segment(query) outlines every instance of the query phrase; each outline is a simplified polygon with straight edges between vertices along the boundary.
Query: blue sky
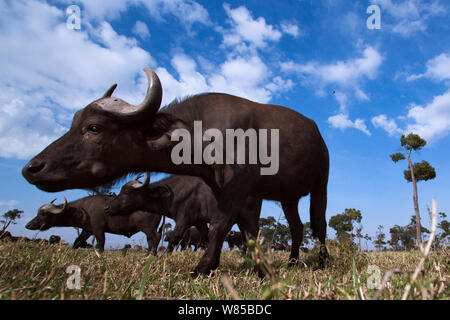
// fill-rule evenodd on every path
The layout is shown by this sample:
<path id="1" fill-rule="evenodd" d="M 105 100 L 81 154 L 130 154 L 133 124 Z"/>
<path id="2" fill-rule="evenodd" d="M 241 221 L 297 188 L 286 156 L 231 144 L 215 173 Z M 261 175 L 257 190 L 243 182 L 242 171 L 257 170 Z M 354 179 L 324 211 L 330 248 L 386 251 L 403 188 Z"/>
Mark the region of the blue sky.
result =
<path id="1" fill-rule="evenodd" d="M 160 76 L 164 92 L 163 105 L 175 98 L 207 91 L 226 92 L 261 102 L 287 106 L 316 121 L 329 148 L 331 161 L 327 219 L 349 207 L 362 210 L 364 231 L 374 236 L 378 225 L 384 225 L 386 233 L 395 224 L 406 225 L 413 213 L 412 186 L 402 178 L 406 163 L 391 163 L 388 154 L 400 151 L 399 138 L 402 133 L 417 132 L 428 141 L 428 145 L 414 157 L 416 161 L 427 160 L 436 168 L 436 180 L 419 183 L 419 199 L 423 220 L 427 223 L 426 206 L 435 197 L 440 211 L 450 212 L 449 188 L 450 74 L 449 3 L 443 0 L 397 0 L 347 1 L 342 0 L 264 1 L 232 1 L 152 0 L 104 0 L 14 1 L 0 0 L 0 176 L 0 212 L 16 207 L 25 211 L 24 217 L 10 230 L 15 234 L 34 236 L 34 232 L 23 229 L 26 222 L 35 215 L 39 206 L 58 196 L 59 202 L 64 194 L 70 201 L 85 196 L 86 191 L 76 190 L 53 194 L 43 192 L 26 182 L 20 172 L 26 162 L 68 129 L 74 112 L 101 96 L 112 83 L 119 83 L 115 95 L 133 103 L 141 100 L 145 92 L 146 82 L 142 68 L 151 66 Z M 81 8 L 80 30 L 67 28 L 66 8 L 73 3 Z M 365 12 L 370 4 L 379 5 L 382 28 L 369 30 L 365 21 L 371 16 Z M 41 238 L 60 233 L 70 243 L 76 235 L 73 229 L 59 228 L 37 235 Z M 274 203 L 264 202 L 262 216 L 279 216 L 280 210 Z M 309 206 L 307 197 L 300 202 L 300 216 L 304 222 L 309 220 Z M 131 241 L 123 237 L 107 235 L 107 247 Z M 135 243 L 142 241 L 144 234 L 133 236 Z"/>

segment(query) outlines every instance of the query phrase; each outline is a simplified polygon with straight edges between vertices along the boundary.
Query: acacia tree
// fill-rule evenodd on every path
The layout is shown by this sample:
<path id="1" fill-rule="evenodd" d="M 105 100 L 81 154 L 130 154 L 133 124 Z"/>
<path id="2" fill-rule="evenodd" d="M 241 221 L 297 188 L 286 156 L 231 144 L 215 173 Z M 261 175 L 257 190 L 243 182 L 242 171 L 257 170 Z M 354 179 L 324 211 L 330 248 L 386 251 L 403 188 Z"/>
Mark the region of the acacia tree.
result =
<path id="1" fill-rule="evenodd" d="M 409 250 L 413 249 L 417 240 L 416 223 L 416 219 L 415 215 L 412 215 L 409 224 L 405 226 L 400 226 L 396 225 L 390 229 L 391 241 L 390 239 L 389 243 L 394 250 Z M 420 234 L 425 233 L 429 233 L 431 231 L 421 225 L 421 230 Z"/>
<path id="2" fill-rule="evenodd" d="M 378 228 L 377 235 L 376 233 L 376 238 L 374 241 L 375 247 L 380 251 L 383 249 L 385 244 L 386 244 L 385 237 L 386 236 L 382 229 L 385 228 L 381 225 L 379 225 Z"/>
<path id="3" fill-rule="evenodd" d="M 426 141 L 416 134 L 411 133 L 406 136 L 402 135 L 400 140 L 401 146 L 405 151 L 389 155 L 395 163 L 401 160 L 407 159 L 408 163 L 408 170 L 404 170 L 404 179 L 413 183 L 413 198 L 416 220 L 416 225 L 417 239 L 419 246 L 422 246 L 420 215 L 418 201 L 417 182 L 430 180 L 435 178 L 436 174 L 435 169 L 426 161 L 412 164 L 411 155 L 412 151 L 417 151 L 421 149 L 426 145 Z"/>
<path id="4" fill-rule="evenodd" d="M 446 220 L 447 215 L 443 212 L 438 212 L 440 222 L 438 223 L 437 228 L 440 229 L 440 233 L 436 236 L 436 244 L 439 246 L 445 246 L 448 244 L 450 237 L 450 224 L 448 220 Z"/>
<path id="5" fill-rule="evenodd" d="M 21 218 L 21 214 L 24 212 L 22 210 L 14 209 L 8 211 L 1 216 L 3 218 L 0 221 L 3 225 L 1 230 L 0 231 L 0 235 L 2 235 L 9 226 L 11 224 L 16 224 L 16 220 Z"/>
<path id="6" fill-rule="evenodd" d="M 259 219 L 259 227 L 261 234 L 261 235 L 264 239 L 264 243 L 263 246 L 270 246 L 271 241 L 274 237 L 275 232 L 276 222 L 275 218 L 272 216 L 268 216 L 267 218 L 263 218 L 263 217 Z"/>
<path id="7" fill-rule="evenodd" d="M 360 223 L 362 219 L 361 211 L 356 209 L 346 208 L 344 212 L 331 217 L 329 221 L 329 226 L 335 230 L 336 232 L 337 239 L 340 244 L 351 243 L 353 244 L 353 240 L 354 234 L 353 236 L 352 232 L 354 228 L 354 223 Z"/>
<path id="8" fill-rule="evenodd" d="M 312 233 L 313 233 L 312 230 L 310 222 L 306 222 L 304 225 L 304 234 L 303 241 L 304 245 L 308 247 L 310 245 L 314 243 L 314 239 Z"/>
<path id="9" fill-rule="evenodd" d="M 284 246 L 287 246 L 289 241 L 291 240 L 291 236 L 289 226 L 286 225 L 278 222 L 277 223 L 275 227 L 274 243 L 276 244 L 280 244 Z"/>

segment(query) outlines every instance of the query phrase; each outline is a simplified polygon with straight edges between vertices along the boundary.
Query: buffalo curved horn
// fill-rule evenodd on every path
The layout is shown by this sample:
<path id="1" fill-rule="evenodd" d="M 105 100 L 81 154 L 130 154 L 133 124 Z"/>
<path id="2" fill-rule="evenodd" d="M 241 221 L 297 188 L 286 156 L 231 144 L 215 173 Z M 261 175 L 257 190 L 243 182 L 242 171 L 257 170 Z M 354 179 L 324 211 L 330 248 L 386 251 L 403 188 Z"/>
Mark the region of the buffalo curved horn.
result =
<path id="1" fill-rule="evenodd" d="M 148 186 L 150 181 L 150 175 L 147 171 L 144 182 L 139 184 L 137 184 L 136 183 L 135 188 L 138 189 L 144 188 Z M 137 177 L 136 176 L 135 181 L 139 181 L 138 179 L 142 177 L 142 175 L 141 175 Z"/>
<path id="2" fill-rule="evenodd" d="M 103 98 L 111 97 L 111 96 L 116 88 L 117 86 L 117 84 L 113 84 L 105 93 L 102 97 Z"/>
<path id="3" fill-rule="evenodd" d="M 132 105 L 119 99 L 107 99 L 98 101 L 98 106 L 102 109 L 113 114 L 117 117 L 122 120 L 131 122 L 135 121 L 144 120 L 154 115 L 158 110 L 160 106 L 162 98 L 162 87 L 159 79 L 156 73 L 149 67 L 144 68 L 148 81 L 148 85 L 146 95 L 143 101 L 137 105 Z M 114 84 L 105 94 L 104 98 L 108 98 L 107 94 L 112 94 L 115 88 Z"/>
<path id="4" fill-rule="evenodd" d="M 56 200 L 56 199 L 51 202 L 51 207 L 49 208 L 48 209 L 49 212 L 53 214 L 61 214 L 66 209 L 67 205 L 67 200 L 65 196 L 64 199 L 63 207 L 59 208 L 52 203 Z"/>

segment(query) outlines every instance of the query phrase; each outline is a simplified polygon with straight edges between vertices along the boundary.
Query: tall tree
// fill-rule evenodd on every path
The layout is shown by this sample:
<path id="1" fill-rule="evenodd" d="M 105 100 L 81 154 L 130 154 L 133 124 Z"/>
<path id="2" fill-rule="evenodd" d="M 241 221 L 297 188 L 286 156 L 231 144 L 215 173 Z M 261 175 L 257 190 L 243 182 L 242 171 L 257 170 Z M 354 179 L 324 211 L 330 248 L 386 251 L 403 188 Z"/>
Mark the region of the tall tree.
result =
<path id="1" fill-rule="evenodd" d="M 306 222 L 304 225 L 304 233 L 303 242 L 305 246 L 309 246 L 309 245 L 314 243 L 314 239 L 312 235 L 312 230 L 310 222 Z"/>
<path id="2" fill-rule="evenodd" d="M 393 227 L 389 229 L 391 230 L 389 230 L 391 238 L 388 243 L 392 248 L 393 250 L 397 251 L 402 249 L 402 243 L 401 241 L 403 233 L 404 232 L 403 227 L 399 226 L 400 225 L 396 225 Z"/>
<path id="3" fill-rule="evenodd" d="M 349 243 L 353 243 L 353 236 L 352 232 L 354 228 L 354 223 L 360 223 L 362 219 L 362 215 L 360 210 L 355 209 L 351 208 L 346 208 L 344 212 L 331 217 L 329 221 L 329 226 L 335 230 L 336 232 L 337 239 L 340 244 Z"/>
<path id="4" fill-rule="evenodd" d="M 446 220 L 447 215 L 443 212 L 438 212 L 439 217 L 439 221 L 440 220 L 437 226 L 437 228 L 441 230 L 440 231 L 438 235 L 436 237 L 436 241 L 437 245 L 441 247 L 447 245 L 450 239 L 450 224 L 448 220 Z"/>
<path id="5" fill-rule="evenodd" d="M 278 222 L 275 227 L 275 230 L 274 239 L 273 243 L 278 244 L 285 246 L 287 246 L 289 242 L 291 239 L 291 235 L 290 231 L 289 226 L 286 225 Z"/>
<path id="6" fill-rule="evenodd" d="M 417 239 L 419 246 L 422 246 L 421 226 L 420 219 L 420 214 L 418 202 L 417 182 L 430 180 L 435 178 L 436 174 L 435 170 L 426 160 L 419 163 L 412 163 L 411 156 L 412 151 L 417 151 L 421 149 L 426 145 L 426 141 L 416 134 L 411 133 L 406 136 L 402 134 L 400 141 L 404 151 L 390 155 L 391 158 L 395 163 L 401 160 L 407 159 L 408 163 L 408 170 L 404 170 L 404 178 L 409 182 L 413 182 L 413 199 L 416 218 L 416 225 Z"/>
<path id="7" fill-rule="evenodd" d="M 274 239 L 276 223 L 277 223 L 274 217 L 273 216 L 269 216 L 266 218 L 260 218 L 259 221 L 259 226 L 261 234 L 261 235 L 264 239 L 264 246 L 270 246 L 272 239 Z"/>
<path id="8" fill-rule="evenodd" d="M 415 215 L 412 215 L 409 224 L 403 227 L 396 225 L 390 229 L 391 239 L 389 243 L 394 250 L 409 250 L 413 249 L 417 240 L 416 223 L 416 219 Z M 421 227 L 420 234 L 425 233 L 431 233 L 428 229 L 422 226 Z"/>
<path id="9" fill-rule="evenodd" d="M 382 229 L 385 228 L 381 225 L 379 225 L 378 228 L 376 236 L 376 239 L 374 240 L 374 244 L 376 248 L 380 251 L 383 249 L 385 244 L 386 244 L 385 237 L 386 236 Z"/>
<path id="10" fill-rule="evenodd" d="M 0 220 L 0 224 L 1 222 L 3 224 L 0 234 L 3 234 L 5 230 L 9 227 L 10 224 L 16 224 L 16 220 L 21 218 L 21 214 L 24 212 L 22 210 L 14 209 L 8 211 L 1 216 L 2 218 L 2 220 Z"/>

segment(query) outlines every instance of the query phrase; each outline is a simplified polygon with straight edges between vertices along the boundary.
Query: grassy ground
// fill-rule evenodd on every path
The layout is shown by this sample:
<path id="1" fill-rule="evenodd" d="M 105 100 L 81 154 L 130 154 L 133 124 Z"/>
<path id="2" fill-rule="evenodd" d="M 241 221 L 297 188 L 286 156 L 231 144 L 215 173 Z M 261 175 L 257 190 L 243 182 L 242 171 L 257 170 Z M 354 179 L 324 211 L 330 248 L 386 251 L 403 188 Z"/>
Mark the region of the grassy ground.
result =
<path id="1" fill-rule="evenodd" d="M 400 299 L 413 271 L 420 260 L 420 252 L 354 252 L 337 248 L 329 248 L 331 258 L 328 266 L 324 269 L 316 269 L 317 261 L 316 254 L 301 254 L 301 261 L 296 267 L 287 266 L 288 253 L 282 252 L 266 253 L 253 260 L 243 256 L 237 251 L 223 251 L 220 268 L 210 277 L 203 276 L 193 279 L 190 272 L 198 262 L 202 253 L 186 251 L 166 255 L 159 253 L 157 257 L 147 256 L 145 252 L 127 251 L 106 251 L 100 256 L 93 250 L 75 250 L 63 245 L 50 246 L 36 243 L 0 241 L 0 299 L 215 299 L 231 299 L 233 289 L 241 299 L 260 299 L 264 298 L 287 299 L 370 299 L 375 293 L 377 289 L 369 289 L 371 283 L 376 283 L 377 276 L 382 280 L 386 272 L 391 269 L 399 269 L 404 273 L 393 275 L 384 289 L 380 299 Z M 433 252 L 425 264 L 425 271 L 413 285 L 409 299 L 449 299 L 449 249 Z M 81 289 L 68 289 L 67 282 L 70 275 L 65 270 L 71 265 L 76 265 L 80 267 Z M 269 274 L 263 282 L 253 271 L 254 261 L 262 262 L 269 266 Z"/>

